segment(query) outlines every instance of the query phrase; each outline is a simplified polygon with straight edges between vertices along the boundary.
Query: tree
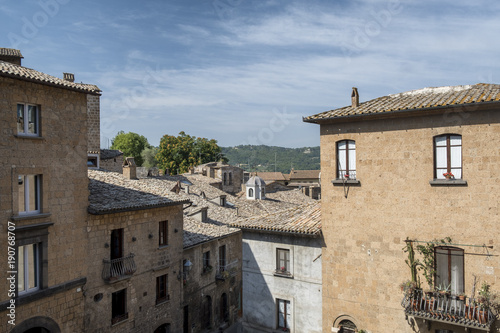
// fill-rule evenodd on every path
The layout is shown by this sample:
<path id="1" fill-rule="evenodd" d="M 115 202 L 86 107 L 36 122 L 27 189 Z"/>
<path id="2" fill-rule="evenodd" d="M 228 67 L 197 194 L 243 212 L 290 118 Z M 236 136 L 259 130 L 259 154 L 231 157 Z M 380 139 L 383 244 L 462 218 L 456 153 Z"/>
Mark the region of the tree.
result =
<path id="1" fill-rule="evenodd" d="M 156 147 L 153 147 L 149 148 L 145 148 L 141 153 L 141 157 L 143 158 L 143 162 L 142 166 L 148 168 L 155 167 L 158 165 L 158 161 L 156 159 L 156 155 L 158 152 L 158 148 Z"/>
<path id="2" fill-rule="evenodd" d="M 223 156 L 221 152 L 221 148 L 217 145 L 217 141 L 213 139 L 209 139 L 191 136 L 182 131 L 177 137 L 169 135 L 164 135 L 160 141 L 160 145 L 156 157 L 159 167 L 165 169 L 169 169 L 170 173 L 174 174 L 187 172 L 189 167 L 218 160 L 228 161 Z"/>
<path id="3" fill-rule="evenodd" d="M 137 166 L 142 166 L 143 160 L 141 154 L 143 150 L 147 148 L 151 148 L 147 140 L 144 136 L 132 132 L 126 133 L 123 131 L 119 131 L 115 137 L 112 141 L 111 149 L 117 149 L 123 152 L 125 157 L 134 157 L 135 162 Z"/>

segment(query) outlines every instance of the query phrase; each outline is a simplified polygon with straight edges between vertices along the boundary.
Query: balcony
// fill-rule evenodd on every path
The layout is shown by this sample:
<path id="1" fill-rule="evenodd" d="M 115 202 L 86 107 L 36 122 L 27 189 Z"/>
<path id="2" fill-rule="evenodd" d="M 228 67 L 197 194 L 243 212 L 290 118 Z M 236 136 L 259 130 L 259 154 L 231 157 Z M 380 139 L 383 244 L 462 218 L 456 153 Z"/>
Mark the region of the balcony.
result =
<path id="1" fill-rule="evenodd" d="M 229 278 L 232 277 L 236 276 L 236 275 L 238 271 L 238 260 L 236 260 L 231 263 L 226 265 L 222 265 L 218 267 L 215 277 L 215 279 L 220 281 L 224 281 Z"/>
<path id="2" fill-rule="evenodd" d="M 458 296 L 440 295 L 431 295 L 423 294 L 420 290 L 412 293 L 406 294 L 401 304 L 407 316 L 412 316 L 417 319 L 421 319 L 428 322 L 428 328 L 430 328 L 431 322 L 439 322 L 479 330 L 489 331 L 497 317 L 489 310 L 481 308 L 474 304 L 474 300 L 460 300 Z"/>
<path id="3" fill-rule="evenodd" d="M 134 254 L 132 253 L 127 256 L 121 258 L 109 260 L 110 259 L 103 259 L 103 263 L 102 278 L 109 283 L 113 283 L 117 281 L 129 278 L 136 272 L 137 268 L 135 264 L 134 258 Z"/>

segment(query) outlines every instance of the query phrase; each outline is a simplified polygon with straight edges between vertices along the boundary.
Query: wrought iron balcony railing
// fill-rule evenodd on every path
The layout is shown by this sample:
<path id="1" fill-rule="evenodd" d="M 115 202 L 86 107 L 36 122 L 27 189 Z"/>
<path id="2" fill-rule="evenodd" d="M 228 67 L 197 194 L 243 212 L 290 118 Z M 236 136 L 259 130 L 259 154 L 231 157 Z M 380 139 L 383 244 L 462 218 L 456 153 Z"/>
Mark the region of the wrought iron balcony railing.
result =
<path id="1" fill-rule="evenodd" d="M 107 259 L 103 259 L 103 264 L 102 277 L 105 281 L 112 282 L 123 279 L 129 277 L 136 272 L 137 268 L 135 264 L 134 258 L 134 254 L 133 253 L 121 258 L 111 260 Z"/>
<path id="2" fill-rule="evenodd" d="M 405 295 L 401 304 L 406 314 L 411 316 L 429 321 L 443 322 L 463 327 L 489 331 L 497 317 L 488 309 L 484 309 L 479 305 L 475 304 L 474 300 L 461 300 L 458 296 L 448 295 L 430 295 L 424 294 L 420 290 L 412 293 Z"/>
<path id="3" fill-rule="evenodd" d="M 238 271 L 238 260 L 236 260 L 226 265 L 219 265 L 217 269 L 216 276 L 215 275 L 216 280 L 225 280 L 230 277 L 232 277 L 236 275 Z"/>

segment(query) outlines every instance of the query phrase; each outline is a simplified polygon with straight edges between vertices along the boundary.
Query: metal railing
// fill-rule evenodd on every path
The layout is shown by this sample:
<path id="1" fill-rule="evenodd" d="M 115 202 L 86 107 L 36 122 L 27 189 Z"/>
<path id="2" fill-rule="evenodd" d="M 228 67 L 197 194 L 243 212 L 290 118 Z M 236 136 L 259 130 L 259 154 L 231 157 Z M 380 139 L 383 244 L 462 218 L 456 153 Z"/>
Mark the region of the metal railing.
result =
<path id="1" fill-rule="evenodd" d="M 409 315 L 426 320 L 444 322 L 464 327 L 480 329 L 489 331 L 496 317 L 489 309 L 484 309 L 472 299 L 462 300 L 459 296 L 449 295 L 424 294 L 420 291 L 416 291 L 405 295 L 401 303 L 407 315 Z"/>
<path id="2" fill-rule="evenodd" d="M 121 258 L 109 260 L 110 259 L 103 259 L 103 263 L 102 278 L 106 281 L 111 281 L 118 280 L 124 278 L 129 277 L 136 272 L 137 268 L 135 264 L 134 258 L 134 254 L 133 253 Z"/>
<path id="3" fill-rule="evenodd" d="M 224 280 L 230 277 L 236 276 L 236 275 L 238 271 L 238 260 L 237 260 L 225 265 L 220 265 L 217 267 L 216 278 L 216 279 L 220 280 Z"/>

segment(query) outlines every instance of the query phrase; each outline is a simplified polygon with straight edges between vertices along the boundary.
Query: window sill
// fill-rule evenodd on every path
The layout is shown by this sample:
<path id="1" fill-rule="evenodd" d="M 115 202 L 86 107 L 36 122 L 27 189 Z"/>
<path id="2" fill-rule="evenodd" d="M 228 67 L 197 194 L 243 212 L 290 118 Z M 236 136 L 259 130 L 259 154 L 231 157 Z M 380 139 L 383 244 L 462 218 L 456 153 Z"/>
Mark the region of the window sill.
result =
<path id="1" fill-rule="evenodd" d="M 18 221 L 36 219 L 50 217 L 51 215 L 51 213 L 35 213 L 33 214 L 27 214 L 17 215 L 11 216 L 11 220 L 14 221 Z"/>
<path id="2" fill-rule="evenodd" d="M 170 298 L 168 294 L 166 297 L 159 299 L 156 300 L 156 304 L 154 305 L 158 306 L 169 302 Z"/>
<path id="3" fill-rule="evenodd" d="M 294 278 L 292 274 L 289 272 L 282 272 L 284 273 L 277 271 L 275 271 L 273 275 L 277 277 L 287 278 L 292 279 Z"/>
<path id="4" fill-rule="evenodd" d="M 14 137 L 22 139 L 26 139 L 43 140 L 44 138 L 44 137 L 37 135 L 33 135 L 21 134 L 17 133 L 19 134 L 14 134 Z"/>
<path id="5" fill-rule="evenodd" d="M 112 327 L 115 326 L 116 326 L 122 323 L 129 321 L 128 312 L 127 313 L 117 316 L 113 318 L 112 319 Z"/>
<path id="6" fill-rule="evenodd" d="M 451 180 L 443 179 L 432 179 L 434 180 L 430 180 L 429 183 L 432 186 L 467 186 L 467 182 L 466 180 L 458 179 L 449 179 Z"/>
<path id="7" fill-rule="evenodd" d="M 353 185 L 359 185 L 360 183 L 361 182 L 357 179 L 351 179 L 347 180 L 341 179 L 336 179 L 331 181 L 333 185 L 342 185 L 346 184 Z"/>

